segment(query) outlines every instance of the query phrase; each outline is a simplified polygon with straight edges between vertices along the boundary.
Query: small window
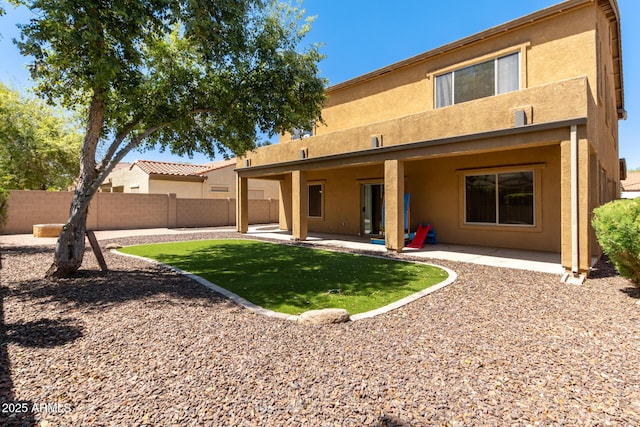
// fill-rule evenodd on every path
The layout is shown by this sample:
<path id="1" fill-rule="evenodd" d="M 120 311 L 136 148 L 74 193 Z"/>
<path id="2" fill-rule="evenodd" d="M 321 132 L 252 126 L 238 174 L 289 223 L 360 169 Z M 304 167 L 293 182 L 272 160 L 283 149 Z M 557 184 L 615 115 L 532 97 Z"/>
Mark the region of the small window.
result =
<path id="1" fill-rule="evenodd" d="M 309 184 L 308 187 L 308 217 L 313 218 L 322 218 L 323 214 L 323 184 Z"/>
<path id="2" fill-rule="evenodd" d="M 465 176 L 465 222 L 469 224 L 484 224 L 534 226 L 534 171 L 513 172 Z"/>
<path id="3" fill-rule="evenodd" d="M 228 186 L 216 185 L 210 185 L 210 192 L 229 192 L 229 188 Z"/>
<path id="4" fill-rule="evenodd" d="M 607 186 L 607 175 L 605 169 L 601 168 L 600 173 L 600 192 L 599 197 L 601 206 L 603 204 L 604 204 L 608 201 Z"/>
<path id="5" fill-rule="evenodd" d="M 435 80 L 435 88 L 436 94 L 435 98 L 436 108 L 438 108 L 517 90 L 520 88 L 520 53 L 515 53 L 476 64 L 437 76 Z"/>

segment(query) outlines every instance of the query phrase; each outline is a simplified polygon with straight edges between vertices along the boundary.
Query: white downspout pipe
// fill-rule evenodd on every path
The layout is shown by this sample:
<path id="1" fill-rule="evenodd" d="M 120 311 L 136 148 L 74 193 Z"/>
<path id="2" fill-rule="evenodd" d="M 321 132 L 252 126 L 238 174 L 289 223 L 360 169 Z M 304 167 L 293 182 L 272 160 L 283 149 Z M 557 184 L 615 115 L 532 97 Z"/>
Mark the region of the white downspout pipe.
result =
<path id="1" fill-rule="evenodd" d="M 579 209 L 578 186 L 578 152 L 577 129 L 577 125 L 572 125 L 570 133 L 571 149 L 571 199 L 572 243 L 572 273 L 574 277 L 578 275 L 579 267 L 579 233 L 578 218 Z"/>

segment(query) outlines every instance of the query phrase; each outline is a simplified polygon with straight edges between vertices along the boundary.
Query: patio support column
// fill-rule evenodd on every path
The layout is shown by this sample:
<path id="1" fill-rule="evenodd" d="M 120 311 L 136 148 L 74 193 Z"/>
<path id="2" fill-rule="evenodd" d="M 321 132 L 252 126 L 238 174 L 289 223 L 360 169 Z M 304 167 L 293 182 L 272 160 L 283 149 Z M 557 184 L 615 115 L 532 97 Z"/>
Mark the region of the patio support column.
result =
<path id="1" fill-rule="evenodd" d="M 237 183 L 236 188 L 236 230 L 241 233 L 248 233 L 248 178 L 241 177 L 240 175 L 236 174 Z"/>
<path id="2" fill-rule="evenodd" d="M 291 175 L 286 175 L 285 178 L 280 181 L 279 186 L 279 226 L 280 230 L 285 230 L 292 231 L 292 184 Z"/>
<path id="3" fill-rule="evenodd" d="M 306 172 L 298 170 L 292 172 L 292 240 L 306 240 L 308 235 L 308 226 L 307 222 L 308 212 L 308 192 L 306 176 Z"/>
<path id="4" fill-rule="evenodd" d="M 563 282 L 578 284 L 583 283 L 590 266 L 589 235 L 589 145 L 588 140 L 580 138 L 578 126 L 571 126 L 569 139 L 561 142 L 561 234 L 562 264 L 567 273 L 562 278 Z"/>
<path id="5" fill-rule="evenodd" d="M 385 220 L 384 224 L 385 228 L 385 243 L 387 250 L 391 250 L 401 252 L 404 246 L 404 163 L 399 160 L 386 160 L 384 164 L 384 185 Z"/>

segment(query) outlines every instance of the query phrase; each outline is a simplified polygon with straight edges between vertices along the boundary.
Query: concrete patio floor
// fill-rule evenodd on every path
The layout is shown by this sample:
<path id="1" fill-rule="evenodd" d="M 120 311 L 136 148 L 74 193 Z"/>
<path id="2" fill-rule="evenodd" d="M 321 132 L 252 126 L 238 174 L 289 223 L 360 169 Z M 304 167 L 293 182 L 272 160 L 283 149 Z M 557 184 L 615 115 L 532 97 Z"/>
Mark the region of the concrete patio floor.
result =
<path id="1" fill-rule="evenodd" d="M 550 273 L 561 275 L 565 272 L 561 264 L 561 254 L 555 253 L 474 246 L 455 245 L 438 243 L 434 245 L 427 244 L 421 249 L 404 248 L 402 254 L 428 259 L 439 259 L 484 265 Z M 363 237 L 314 233 L 309 233 L 308 238 L 305 242 L 311 245 L 346 248 L 370 252 L 386 252 L 384 245 L 371 244 L 368 238 Z M 251 226 L 247 234 L 286 241 L 291 239 L 291 232 L 279 230 L 277 225 Z"/>
<path id="2" fill-rule="evenodd" d="M 554 253 L 475 246 L 453 245 L 439 243 L 434 245 L 427 244 L 421 249 L 404 248 L 403 253 L 422 258 L 426 261 L 440 259 L 492 266 L 550 273 L 560 275 L 564 274 L 559 253 Z M 371 244 L 368 238 L 356 236 L 310 233 L 306 243 L 317 246 L 338 247 L 369 252 L 378 252 L 383 253 L 387 250 L 383 245 Z M 124 237 L 148 235 L 167 235 L 234 231 L 236 227 L 207 227 L 197 228 L 170 229 L 166 228 L 95 231 L 98 240 L 103 240 Z M 0 246 L 29 246 L 52 245 L 56 243 L 57 238 L 35 238 L 29 233 L 19 235 L 0 235 Z M 291 232 L 279 230 L 277 224 L 251 225 L 247 235 L 286 241 L 291 240 Z"/>

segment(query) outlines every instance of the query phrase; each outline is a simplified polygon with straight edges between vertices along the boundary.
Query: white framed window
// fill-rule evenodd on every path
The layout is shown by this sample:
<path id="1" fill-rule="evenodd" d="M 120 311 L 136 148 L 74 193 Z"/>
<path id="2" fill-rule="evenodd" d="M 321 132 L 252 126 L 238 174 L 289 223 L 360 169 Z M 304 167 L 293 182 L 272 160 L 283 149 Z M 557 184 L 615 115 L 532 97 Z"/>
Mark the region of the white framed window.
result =
<path id="1" fill-rule="evenodd" d="M 308 218 L 323 218 L 323 193 L 324 188 L 322 183 L 308 183 Z"/>
<path id="2" fill-rule="evenodd" d="M 520 89 L 520 51 L 495 58 L 435 76 L 435 109 L 481 98 L 514 91 Z"/>
<path id="3" fill-rule="evenodd" d="M 534 170 L 523 170 L 521 171 L 512 171 L 465 174 L 464 179 L 464 223 L 471 225 L 498 225 L 535 227 L 535 182 L 536 178 Z"/>

